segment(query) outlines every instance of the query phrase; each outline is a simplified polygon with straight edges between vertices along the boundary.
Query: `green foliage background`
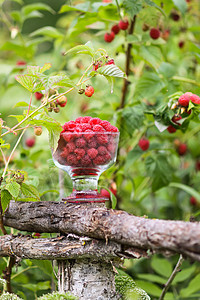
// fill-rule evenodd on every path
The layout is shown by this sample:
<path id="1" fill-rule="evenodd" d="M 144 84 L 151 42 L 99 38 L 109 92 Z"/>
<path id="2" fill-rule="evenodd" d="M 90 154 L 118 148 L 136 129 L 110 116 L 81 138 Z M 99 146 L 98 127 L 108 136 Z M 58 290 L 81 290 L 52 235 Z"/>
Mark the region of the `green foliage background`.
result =
<path id="1" fill-rule="evenodd" d="M 53 112 L 48 115 L 62 124 L 79 116 L 88 115 L 108 120 L 120 129 L 120 140 L 117 164 L 102 174 L 98 185 L 109 189 L 113 182 L 117 185 L 117 207 L 139 216 L 146 216 L 150 218 L 171 219 L 189 221 L 192 216 L 199 222 L 200 208 L 200 192 L 199 187 L 200 173 L 196 168 L 196 164 L 200 159 L 199 134 L 200 126 L 197 108 L 188 123 L 171 135 L 167 130 L 159 131 L 162 126 L 168 126 L 174 113 L 167 105 L 172 95 L 180 91 L 179 95 L 188 91 L 200 95 L 200 45 L 199 4 L 198 0 L 174 0 L 167 1 L 135 0 L 113 1 L 106 3 L 99 1 L 43 1 L 39 2 L 24 0 L 7 1 L 1 1 L 0 26 L 1 51 L 0 56 L 0 116 L 10 128 L 16 124 L 16 119 L 10 115 L 21 115 L 26 108 L 22 102 L 29 103 L 30 93 L 15 80 L 15 76 L 25 74 L 24 67 L 16 67 L 17 61 L 24 60 L 27 65 L 37 65 L 41 67 L 46 63 L 51 63 L 52 67 L 46 74 L 56 75 L 61 72 L 75 82 L 79 80 L 85 70 L 91 62 L 91 56 L 77 53 L 62 54 L 75 46 L 84 44 L 91 40 L 95 50 L 101 48 L 106 50 L 110 58 L 114 58 L 116 65 L 125 72 L 126 54 L 128 43 L 132 44 L 130 67 L 125 105 L 121 106 L 123 79 L 114 78 L 114 92 L 110 92 L 110 85 L 103 76 L 95 76 L 89 81 L 96 91 L 91 98 L 78 94 L 76 89 L 67 95 L 68 103 L 57 115 Z M 37 200 L 39 196 L 42 201 L 59 201 L 59 192 L 58 171 L 52 161 L 50 149 L 48 145 L 48 132 L 44 127 L 42 136 L 36 138 L 36 145 L 32 148 L 27 148 L 25 144 L 26 139 L 34 135 L 33 128 L 29 128 L 23 137 L 8 168 L 14 170 L 23 170 L 27 185 L 31 185 L 32 189 L 25 193 L 25 197 Z M 56 280 L 51 262 L 23 260 L 12 274 L 12 283 L 14 292 L 24 299 L 33 299 L 56 289 Z M 155 255 L 149 259 L 127 260 L 124 265 L 127 273 L 135 280 L 137 285 L 143 289 L 154 299 L 158 299 L 163 287 L 171 273 L 179 257 L 175 256 L 168 259 Z M 200 299 L 200 264 L 185 260 L 181 272 L 177 275 L 164 299 Z M 137 15 L 134 31 L 131 35 L 126 31 L 120 31 L 112 43 L 105 43 L 104 34 L 122 18 L 127 17 L 130 23 L 134 16 Z M 143 30 L 144 23 L 150 28 L 155 27 L 161 29 L 161 37 L 156 40 L 151 39 L 148 31 Z M 178 153 L 174 143 L 176 139 L 187 144 L 187 153 L 181 157 Z M 16 136 L 9 134 L 4 141 L 11 145 L 9 149 L 3 148 L 7 157 L 16 141 Z M 137 143 L 144 136 L 150 140 L 150 148 L 142 152 Z M 65 174 L 65 194 L 70 195 L 72 187 L 69 177 Z M 8 262 L 7 258 L 0 258 L 0 272 L 4 270 Z M 7 190 L 14 196 L 18 197 L 17 187 L 10 186 Z M 197 199 L 197 204 L 193 206 L 189 203 L 191 195 Z M 181 18 L 177 21 L 172 20 L 171 14 L 176 12 Z M 41 103 L 33 97 L 33 108 Z M 3 173 L 3 160 L 0 155 L 0 166 Z M 184 41 L 184 47 L 179 47 L 180 41 Z M 64 92 L 67 88 L 60 88 L 59 93 Z M 164 34 L 169 29 L 168 39 Z M 41 237 L 48 237 L 46 233 Z"/>

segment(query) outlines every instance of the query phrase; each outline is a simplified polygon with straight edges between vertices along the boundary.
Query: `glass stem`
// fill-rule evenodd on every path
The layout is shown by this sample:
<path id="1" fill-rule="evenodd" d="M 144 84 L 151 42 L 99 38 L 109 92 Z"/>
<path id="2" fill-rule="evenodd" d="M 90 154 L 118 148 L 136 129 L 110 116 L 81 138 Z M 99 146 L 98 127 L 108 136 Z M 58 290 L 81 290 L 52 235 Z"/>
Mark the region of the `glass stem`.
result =
<path id="1" fill-rule="evenodd" d="M 79 192 L 86 192 L 95 191 L 97 190 L 98 180 L 98 176 L 94 177 L 85 178 L 84 177 L 78 178 L 77 177 L 72 179 L 73 183 L 73 190 Z"/>

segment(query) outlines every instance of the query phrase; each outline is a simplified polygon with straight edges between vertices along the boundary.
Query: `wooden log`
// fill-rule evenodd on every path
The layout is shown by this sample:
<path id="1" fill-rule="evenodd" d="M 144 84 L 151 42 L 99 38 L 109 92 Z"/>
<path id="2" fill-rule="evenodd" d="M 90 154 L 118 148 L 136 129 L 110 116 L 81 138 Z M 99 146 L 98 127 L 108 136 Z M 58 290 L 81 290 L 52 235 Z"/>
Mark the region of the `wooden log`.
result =
<path id="1" fill-rule="evenodd" d="M 4 217 L 4 224 L 20 230 L 35 232 L 50 232 L 73 233 L 82 236 L 86 236 L 99 239 L 110 240 L 128 246 L 145 250 L 149 249 L 153 252 L 168 252 L 180 253 L 189 258 L 200 261 L 200 223 L 196 222 L 170 221 L 166 220 L 150 219 L 134 216 L 122 211 L 113 210 L 102 207 L 96 207 L 90 204 L 66 204 L 63 202 L 12 202 Z"/>

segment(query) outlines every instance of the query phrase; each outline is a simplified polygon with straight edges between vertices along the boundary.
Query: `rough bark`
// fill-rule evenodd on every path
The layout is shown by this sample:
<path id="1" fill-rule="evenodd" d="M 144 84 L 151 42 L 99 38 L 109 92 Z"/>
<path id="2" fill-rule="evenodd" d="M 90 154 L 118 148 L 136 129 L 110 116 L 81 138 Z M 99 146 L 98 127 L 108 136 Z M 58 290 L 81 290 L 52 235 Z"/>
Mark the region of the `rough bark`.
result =
<path id="1" fill-rule="evenodd" d="M 115 259 L 120 257 L 127 258 L 139 258 L 146 254 L 138 250 L 130 247 L 125 247 L 118 243 L 110 241 L 106 244 L 105 240 L 99 240 L 86 237 L 80 237 L 74 234 L 70 234 L 67 236 L 62 236 L 54 238 L 34 238 L 30 236 L 24 236 L 20 235 L 18 236 L 8 235 L 4 236 L 0 236 L 0 257 L 13 256 L 22 259 L 54 260 L 73 259 L 81 258 L 102 259 Z"/>
<path id="2" fill-rule="evenodd" d="M 160 251 L 168 251 L 182 254 L 200 262 L 200 223 L 194 222 L 172 221 L 152 219 L 154 220 L 134 216 L 122 211 L 113 210 L 102 207 L 96 207 L 92 205 L 79 204 L 66 204 L 62 202 L 43 202 L 12 202 L 9 209 L 6 213 L 4 219 L 4 224 L 21 230 L 36 232 L 50 232 L 73 233 L 100 239 L 111 240 L 121 244 L 127 245 L 145 250 Z"/>
<path id="3" fill-rule="evenodd" d="M 61 292 L 65 292 L 69 291 L 82 300 L 95 300 L 93 299 L 102 300 L 116 300 L 120 298 L 116 294 L 115 289 L 114 276 L 115 274 L 113 268 L 112 263 L 108 261 L 103 261 L 87 259 L 80 259 L 76 260 L 58 261 L 58 290 Z"/>

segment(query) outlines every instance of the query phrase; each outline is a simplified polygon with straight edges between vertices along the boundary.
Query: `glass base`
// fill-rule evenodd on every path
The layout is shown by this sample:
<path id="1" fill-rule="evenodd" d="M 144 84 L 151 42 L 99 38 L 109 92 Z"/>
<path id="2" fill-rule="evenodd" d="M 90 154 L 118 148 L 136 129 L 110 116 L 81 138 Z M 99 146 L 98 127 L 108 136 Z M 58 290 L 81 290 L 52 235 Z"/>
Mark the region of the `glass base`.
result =
<path id="1" fill-rule="evenodd" d="M 109 198 L 105 197 L 104 197 L 96 191 L 86 192 L 81 192 L 73 191 L 71 195 L 67 197 L 62 199 L 62 201 L 65 201 L 69 203 L 105 203 L 105 201 L 109 201 Z"/>

